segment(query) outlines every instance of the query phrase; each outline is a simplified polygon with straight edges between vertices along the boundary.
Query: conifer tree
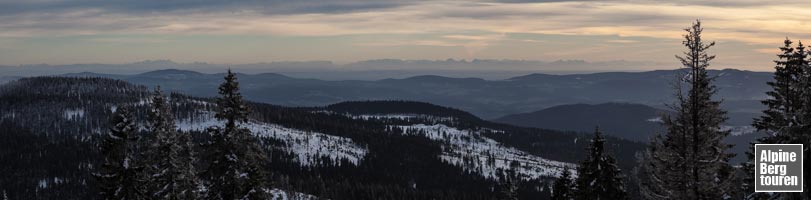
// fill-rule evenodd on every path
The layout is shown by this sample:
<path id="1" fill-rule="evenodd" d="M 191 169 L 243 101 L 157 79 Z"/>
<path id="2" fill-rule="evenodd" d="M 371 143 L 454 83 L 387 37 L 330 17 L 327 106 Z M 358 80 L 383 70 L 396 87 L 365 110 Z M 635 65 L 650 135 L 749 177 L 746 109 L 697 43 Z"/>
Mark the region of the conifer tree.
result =
<path id="1" fill-rule="evenodd" d="M 578 175 L 575 180 L 576 188 L 575 199 L 591 200 L 608 199 L 627 199 L 627 192 L 625 191 L 623 179 L 620 170 L 616 165 L 615 159 L 611 156 L 604 153 L 604 146 L 605 140 L 602 136 L 600 131 L 596 128 L 594 137 L 591 141 L 588 157 L 578 166 Z"/>
<path id="2" fill-rule="evenodd" d="M 686 29 L 687 33 L 683 43 L 688 49 L 683 56 L 677 56 L 688 72 L 683 78 L 677 82 L 676 104 L 671 107 L 675 112 L 675 116 L 665 116 L 663 121 L 667 129 L 666 133 L 653 140 L 648 151 L 646 160 L 649 173 L 646 173 L 649 185 L 643 185 L 642 192 L 655 192 L 642 195 L 659 199 L 722 199 L 733 194 L 737 188 L 732 185 L 734 178 L 734 170 L 728 163 L 733 154 L 727 152 L 731 145 L 725 144 L 722 140 L 729 135 L 729 131 L 722 131 L 720 126 L 726 119 L 726 112 L 720 109 L 720 101 L 711 99 L 716 90 L 707 74 L 709 63 L 715 56 L 708 55 L 707 50 L 715 44 L 714 42 L 707 44 L 701 38 L 702 29 L 700 21 L 696 21 L 692 26 Z M 690 89 L 685 94 L 682 90 L 682 82 L 686 82 Z"/>
<path id="3" fill-rule="evenodd" d="M 782 47 L 779 47 L 781 53 L 777 55 L 778 59 L 774 61 L 776 65 L 774 75 L 774 81 L 766 83 L 774 90 L 767 92 L 769 99 L 762 101 L 763 104 L 767 106 L 767 110 L 764 110 L 764 116 L 755 119 L 752 125 L 761 131 L 768 130 L 772 130 L 769 137 L 760 138 L 754 143 L 772 143 L 781 140 L 780 138 L 786 136 L 775 131 L 789 125 L 788 121 L 794 117 L 786 115 L 800 108 L 796 103 L 797 98 L 791 98 L 797 93 L 790 87 L 795 81 L 790 71 L 796 71 L 791 69 L 797 67 L 793 61 L 796 54 L 792 45 L 792 41 L 786 38 Z M 771 195 L 767 193 L 755 193 L 754 188 L 755 176 L 754 155 L 751 150 L 746 152 L 749 161 L 743 164 L 746 174 L 743 189 L 747 194 L 746 199 L 768 199 Z"/>
<path id="4" fill-rule="evenodd" d="M 518 190 L 521 180 L 519 176 L 516 172 L 514 165 L 517 165 L 517 163 L 514 162 L 510 163 L 511 168 L 507 170 L 499 170 L 499 177 L 501 185 L 502 183 L 501 190 L 501 199 L 508 200 L 518 200 Z"/>
<path id="5" fill-rule="evenodd" d="M 572 180 L 570 169 L 568 167 L 564 167 L 560 177 L 557 178 L 553 184 L 552 200 L 572 200 L 574 195 L 574 191 L 573 190 L 575 186 Z"/>
<path id="6" fill-rule="evenodd" d="M 262 166 L 267 160 L 257 138 L 253 136 L 249 130 L 237 125 L 247 122 L 249 111 L 239 91 L 239 85 L 235 74 L 230 69 L 219 88 L 220 96 L 217 100 L 218 109 L 215 117 L 220 120 L 225 121 L 224 127 L 212 127 L 207 130 L 212 136 L 210 147 L 212 151 L 210 160 L 212 161 L 206 173 L 210 183 L 210 191 L 209 196 L 214 199 L 230 200 L 235 199 L 267 199 L 268 195 L 264 170 Z"/>
<path id="7" fill-rule="evenodd" d="M 799 131 L 793 132 L 793 139 L 791 139 L 789 143 L 799 143 L 804 144 L 803 155 L 804 157 L 803 162 L 804 162 L 803 166 L 811 166 L 811 156 L 809 155 L 811 147 L 811 61 L 805 60 L 802 66 L 802 76 L 800 82 L 801 93 L 803 101 L 803 107 L 800 112 L 801 114 L 800 120 L 802 125 Z M 799 197 L 803 199 L 811 199 L 811 188 L 809 188 L 810 183 L 803 181 L 803 193 L 794 193 L 795 197 Z M 803 175 L 804 180 L 809 180 L 808 176 L 805 172 Z M 810 55 L 806 53 L 803 57 Z"/>
<path id="8" fill-rule="evenodd" d="M 652 153 L 658 151 L 657 146 L 650 146 L 647 151 L 640 152 L 637 156 L 638 162 L 638 166 L 636 174 L 636 178 L 641 199 L 653 200 L 658 199 L 666 199 L 667 189 L 663 180 L 662 180 L 657 176 L 653 176 L 656 170 L 657 165 L 654 165 Z M 657 144 L 660 142 L 658 138 L 653 138 L 650 144 Z M 660 164 L 658 161 L 656 164 Z"/>
<path id="9" fill-rule="evenodd" d="M 777 60 L 774 75 L 774 81 L 766 83 L 774 89 L 766 93 L 770 98 L 761 102 L 768 107 L 763 111 L 764 115 L 754 121 L 753 126 L 761 130 L 769 132 L 770 136 L 762 140 L 772 142 L 787 141 L 791 139 L 802 125 L 801 118 L 804 103 L 802 98 L 806 93 L 802 87 L 803 71 L 809 64 L 805 59 L 807 55 L 801 42 L 797 48 L 792 48 L 790 40 L 786 39 Z"/>
<path id="10" fill-rule="evenodd" d="M 810 137 L 811 125 L 811 70 L 809 66 L 808 53 L 800 41 L 796 47 L 792 47 L 792 41 L 786 38 L 776 61 L 774 81 L 767 83 L 773 90 L 766 93 L 770 98 L 761 102 L 768 107 L 761 117 L 756 119 L 752 125 L 760 131 L 764 131 L 768 133 L 766 137 L 758 139 L 757 143 L 780 144 L 805 144 L 804 155 L 805 166 L 808 166 L 808 147 L 811 143 Z M 808 184 L 804 184 L 804 193 L 754 193 L 754 185 L 754 156 L 751 151 L 746 153 L 750 160 L 745 165 L 747 176 L 744 186 L 748 199 L 768 199 L 772 198 L 795 199 L 809 199 Z"/>
<path id="11" fill-rule="evenodd" d="M 99 181 L 101 199 L 116 200 L 133 200 L 144 199 L 144 195 L 141 188 L 142 181 L 140 176 L 142 168 L 136 165 L 135 148 L 138 138 L 135 132 L 136 128 L 135 121 L 132 113 L 128 107 L 124 106 L 119 106 L 110 121 L 112 125 L 109 132 L 105 136 L 100 146 L 104 159 L 103 163 L 95 175 Z"/>
<path id="12" fill-rule="evenodd" d="M 146 169 L 147 175 L 149 179 L 147 186 L 150 196 L 154 199 L 193 199 L 197 198 L 197 189 L 199 181 L 197 179 L 195 170 L 193 164 L 193 160 L 188 135 L 178 133 L 171 110 L 166 98 L 157 86 L 152 99 L 151 108 L 148 113 L 148 128 L 152 136 L 152 140 L 145 157 L 147 158 Z"/>

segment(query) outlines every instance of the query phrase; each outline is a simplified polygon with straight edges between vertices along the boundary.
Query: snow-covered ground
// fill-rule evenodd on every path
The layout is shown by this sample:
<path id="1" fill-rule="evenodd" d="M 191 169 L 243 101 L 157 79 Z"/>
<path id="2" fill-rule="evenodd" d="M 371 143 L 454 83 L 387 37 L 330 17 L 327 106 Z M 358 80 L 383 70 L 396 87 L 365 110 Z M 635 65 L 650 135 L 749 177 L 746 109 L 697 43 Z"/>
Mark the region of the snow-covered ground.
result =
<path id="1" fill-rule="evenodd" d="M 663 117 L 656 117 L 648 119 L 645 121 L 649 122 L 662 123 L 664 122 L 662 118 Z"/>
<path id="2" fill-rule="evenodd" d="M 1 113 L 3 113 L 0 117 L 0 119 L 13 119 L 11 120 L 15 119 L 17 114 L 12 110 L 8 111 L 4 111 Z"/>
<path id="3" fill-rule="evenodd" d="M 758 130 L 754 127 L 749 125 L 739 126 L 734 126 L 722 125 L 721 128 L 721 130 L 729 130 L 731 135 L 736 136 L 748 134 L 756 132 Z"/>
<path id="4" fill-rule="evenodd" d="M 574 175 L 576 165 L 563 162 L 555 161 L 532 155 L 523 151 L 510 147 L 505 146 L 494 140 L 486 137 L 476 131 L 466 130 L 461 130 L 441 124 L 432 125 L 418 124 L 405 126 L 395 126 L 407 132 L 404 134 L 420 134 L 432 140 L 444 142 L 443 153 L 440 157 L 445 162 L 461 167 L 466 170 L 477 173 L 485 177 L 494 179 L 498 177 L 497 173 L 499 169 L 504 170 L 510 169 L 513 162 L 517 163 L 516 172 L 526 179 L 530 178 L 547 177 L 556 177 L 560 175 L 564 166 L 568 166 Z"/>
<path id="5" fill-rule="evenodd" d="M 38 185 L 37 184 L 38 189 L 45 189 L 49 187 L 51 185 L 55 185 L 61 184 L 65 182 L 62 178 L 56 177 L 52 177 L 54 178 L 48 178 L 39 180 Z"/>
<path id="6" fill-rule="evenodd" d="M 84 117 L 85 112 L 84 109 L 66 109 L 64 112 L 63 117 L 68 120 L 72 120 L 77 119 Z"/>
<path id="7" fill-rule="evenodd" d="M 455 119 L 451 117 L 438 117 L 429 115 L 415 114 L 383 114 L 379 115 L 375 114 L 367 114 L 365 115 L 346 115 L 354 119 L 361 119 L 365 120 L 376 119 L 398 119 L 402 120 L 411 119 L 417 118 L 430 119 L 434 121 L 449 121 Z"/>
<path id="8" fill-rule="evenodd" d="M 273 200 L 314 200 L 319 199 L 318 197 L 308 194 L 301 193 L 297 192 L 292 192 L 286 191 L 279 189 L 275 189 L 275 188 L 269 191 L 272 197 L 270 198 Z"/>
<path id="9" fill-rule="evenodd" d="M 281 149 L 297 155 L 297 162 L 304 166 L 332 164 L 339 164 L 341 160 L 347 160 L 355 165 L 359 164 L 368 152 L 366 148 L 355 143 L 349 138 L 330 135 L 321 133 L 288 128 L 275 124 L 271 124 L 254 121 L 247 122 L 249 123 L 240 124 L 240 126 L 250 129 L 252 133 L 258 136 L 277 139 L 284 142 L 287 146 Z M 204 113 L 194 121 L 187 119 L 178 119 L 177 124 L 178 128 L 183 131 L 189 131 L 193 130 L 202 131 L 212 126 L 222 126 L 223 122 L 217 120 L 213 117 L 213 113 Z M 323 157 L 329 158 L 333 163 L 319 163 Z"/>

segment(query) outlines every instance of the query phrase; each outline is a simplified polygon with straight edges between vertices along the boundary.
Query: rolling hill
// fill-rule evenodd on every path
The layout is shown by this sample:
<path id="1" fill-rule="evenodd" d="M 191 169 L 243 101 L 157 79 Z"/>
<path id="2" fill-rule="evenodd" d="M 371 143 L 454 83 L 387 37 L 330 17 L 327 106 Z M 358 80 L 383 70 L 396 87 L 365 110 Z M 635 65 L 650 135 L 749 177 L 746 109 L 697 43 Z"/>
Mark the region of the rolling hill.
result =
<path id="1" fill-rule="evenodd" d="M 400 79 L 386 79 L 371 81 L 348 80 L 336 81 L 296 78 L 274 73 L 252 74 L 240 74 L 241 80 L 244 80 L 243 93 L 249 100 L 288 106 L 322 106 L 347 101 L 384 100 L 407 100 L 424 102 L 463 109 L 485 119 L 492 119 L 507 115 L 548 108 L 553 106 L 579 103 L 592 104 L 611 102 L 624 102 L 642 104 L 658 108 L 672 102 L 672 83 L 680 72 L 679 70 L 659 70 L 644 72 L 618 72 L 562 75 L 534 74 L 499 80 L 488 80 L 477 78 L 454 78 L 438 76 L 418 76 Z M 763 108 L 759 101 L 765 98 L 765 92 L 769 90 L 766 82 L 772 79 L 771 73 L 726 69 L 724 70 L 709 70 L 710 76 L 716 76 L 719 93 L 718 97 L 724 99 L 723 107 L 731 112 L 750 113 L 759 113 Z M 207 74 L 184 70 L 160 70 L 140 74 L 128 75 L 121 75 L 86 73 L 68 74 L 64 76 L 86 76 L 114 78 L 151 87 L 159 84 L 167 89 L 195 96 L 208 97 L 216 95 L 216 86 L 223 74 Z"/>
<path id="2" fill-rule="evenodd" d="M 510 115 L 496 119 L 493 121 L 509 124 L 528 127 L 533 127 L 567 131 L 588 132 L 599 126 L 606 134 L 635 141 L 645 142 L 649 141 L 650 137 L 655 134 L 664 131 L 661 125 L 661 116 L 667 114 L 667 111 L 639 104 L 619 103 L 605 103 L 592 105 L 588 104 L 574 104 L 557 106 L 533 112 Z"/>

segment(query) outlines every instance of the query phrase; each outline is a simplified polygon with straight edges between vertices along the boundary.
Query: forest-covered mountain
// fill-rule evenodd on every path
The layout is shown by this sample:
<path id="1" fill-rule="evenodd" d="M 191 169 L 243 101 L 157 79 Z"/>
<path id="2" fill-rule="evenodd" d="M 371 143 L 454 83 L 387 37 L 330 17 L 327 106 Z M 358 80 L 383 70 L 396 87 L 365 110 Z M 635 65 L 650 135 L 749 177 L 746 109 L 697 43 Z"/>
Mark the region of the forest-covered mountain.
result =
<path id="1" fill-rule="evenodd" d="M 519 126 L 549 129 L 564 131 L 587 132 L 592 130 L 597 125 L 609 135 L 633 141 L 648 142 L 656 135 L 664 133 L 665 129 L 662 123 L 662 116 L 674 114 L 667 110 L 640 104 L 622 103 L 605 103 L 601 104 L 573 104 L 557 106 L 537 111 L 505 116 L 492 121 Z M 746 152 L 752 141 L 766 135 L 757 131 L 751 124 L 756 114 L 749 115 L 740 113 L 728 114 L 729 119 L 721 128 L 731 131 L 731 135 L 724 140 L 728 143 L 734 145 L 733 152 L 737 154 L 733 160 L 734 164 L 746 160 Z"/>
<path id="2" fill-rule="evenodd" d="M 400 79 L 386 79 L 374 81 L 331 81 L 296 78 L 274 73 L 252 74 L 240 74 L 241 79 L 246 83 L 241 90 L 247 98 L 255 101 L 288 106 L 321 106 L 345 101 L 382 100 L 411 100 L 458 108 L 465 110 L 485 119 L 491 119 L 507 115 L 548 108 L 553 106 L 578 103 L 595 104 L 610 102 L 622 102 L 643 104 L 662 109 L 665 104 L 672 103 L 672 84 L 683 72 L 679 70 L 658 70 L 643 72 L 618 72 L 560 75 L 534 74 L 501 80 L 488 80 L 477 78 L 454 78 L 439 76 L 418 76 Z M 759 101 L 766 98 L 765 92 L 769 89 L 765 82 L 772 80 L 772 74 L 767 72 L 757 72 L 726 69 L 724 70 L 708 70 L 709 76 L 717 77 L 715 83 L 719 90 L 718 98 L 724 99 L 722 106 L 734 115 L 758 113 L 764 109 Z M 208 97 L 216 95 L 216 87 L 223 74 L 208 74 L 183 70 L 160 70 L 134 75 L 121 75 L 86 73 L 70 74 L 66 76 L 98 76 L 119 79 L 152 87 L 159 84 L 167 89 L 195 96 Z"/>
<path id="3" fill-rule="evenodd" d="M 640 104 L 622 103 L 605 103 L 601 104 L 572 104 L 556 106 L 537 111 L 510 115 L 495 119 L 492 121 L 520 126 L 569 131 L 586 132 L 590 131 L 592 126 L 599 126 L 613 136 L 635 141 L 649 141 L 653 135 L 665 131 L 661 125 L 663 115 L 673 115 L 671 111 Z M 728 113 L 728 119 L 721 128 L 731 131 L 732 136 L 744 135 L 753 133 L 757 130 L 751 126 L 753 119 L 760 115 L 753 113 Z"/>
<path id="4" fill-rule="evenodd" d="M 521 179 L 519 194 L 522 198 L 545 199 L 549 197 L 549 183 L 566 167 L 572 167 L 585 156 L 590 135 L 566 133 L 544 129 L 519 127 L 486 121 L 462 110 L 425 103 L 406 101 L 354 101 L 334 104 L 322 107 L 287 107 L 256 102 L 248 103 L 251 109 L 250 120 L 240 125 L 259 137 L 270 161 L 263 166 L 269 173 L 274 195 L 341 199 L 497 199 L 503 183 L 500 179 L 504 170 L 515 171 Z M 108 132 L 110 115 L 121 106 L 131 106 L 138 119 L 140 134 L 146 134 L 143 121 L 151 95 L 147 87 L 107 78 L 35 77 L 21 79 L 0 85 L 0 149 L 0 174 L 7 174 L 0 179 L 0 188 L 11 199 L 95 199 L 97 194 L 96 181 L 91 175 L 98 167 L 100 160 L 98 147 L 101 135 Z M 212 99 L 172 93 L 169 98 L 179 131 L 192 133 L 195 144 L 205 143 L 211 138 L 202 130 L 222 123 L 214 118 L 216 107 Z M 640 143 L 609 137 L 606 142 L 608 151 L 616 155 L 620 167 L 628 173 L 635 164 L 634 154 L 645 147 Z M 178 88 L 182 82 L 161 82 L 165 80 L 199 80 L 191 77 L 211 75 L 204 74 L 156 72 L 138 75 L 153 77 L 153 83 L 167 83 L 161 87 Z M 288 78 L 267 74 L 260 77 L 240 76 L 243 88 L 257 90 L 257 80 L 274 76 L 276 81 Z M 197 151 L 204 155 L 207 149 L 200 145 L 194 145 Z M 193 84 L 201 89 L 212 90 L 204 84 Z M 197 167 L 204 168 L 207 161 L 200 161 Z M 285 94 L 266 91 L 268 96 Z M 217 88 L 213 79 L 209 87 Z"/>
<path id="5" fill-rule="evenodd" d="M 660 117 L 670 113 L 667 111 L 640 104 L 620 103 L 606 103 L 602 104 L 572 104 L 556 106 L 537 111 L 510 115 L 496 119 L 493 121 L 520 126 L 584 132 L 589 132 L 593 126 L 598 126 L 609 134 L 614 136 L 636 141 L 645 142 L 649 141 L 654 134 L 664 131 Z"/>

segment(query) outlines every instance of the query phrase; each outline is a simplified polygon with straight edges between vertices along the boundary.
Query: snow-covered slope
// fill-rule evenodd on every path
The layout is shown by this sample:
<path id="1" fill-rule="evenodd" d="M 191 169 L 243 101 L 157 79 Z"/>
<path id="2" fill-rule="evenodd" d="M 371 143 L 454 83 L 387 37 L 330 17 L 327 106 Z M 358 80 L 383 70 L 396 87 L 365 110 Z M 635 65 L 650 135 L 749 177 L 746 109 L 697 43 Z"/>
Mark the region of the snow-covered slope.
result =
<path id="1" fill-rule="evenodd" d="M 737 126 L 722 125 L 720 129 L 725 131 L 728 130 L 732 136 L 737 136 L 749 134 L 757 132 L 757 129 L 754 127 L 749 125 Z"/>
<path id="2" fill-rule="evenodd" d="M 317 197 L 312 195 L 296 192 L 292 192 L 286 191 L 279 189 L 273 189 L 269 191 L 269 192 L 271 196 L 271 200 L 313 200 L 320 199 Z"/>
<path id="3" fill-rule="evenodd" d="M 316 132 L 287 128 L 279 125 L 253 121 L 239 125 L 248 129 L 254 134 L 260 137 L 274 138 L 283 142 L 288 146 L 280 148 L 283 150 L 295 154 L 299 163 L 304 166 L 335 164 L 340 164 L 340 160 L 346 160 L 355 165 L 359 164 L 367 153 L 367 149 L 355 143 L 349 138 L 335 136 Z M 214 126 L 222 126 L 223 122 L 215 119 L 213 113 L 208 112 L 204 112 L 193 120 L 189 119 L 179 119 L 176 124 L 181 131 L 203 131 L 209 127 Z M 323 157 L 329 158 L 332 163 L 319 163 Z"/>
<path id="4" fill-rule="evenodd" d="M 576 165 L 563 162 L 555 161 L 532 155 L 523 151 L 510 147 L 505 146 L 494 140 L 483 136 L 479 131 L 471 130 L 462 130 L 441 124 L 430 125 L 422 124 L 413 124 L 415 125 L 395 126 L 405 131 L 404 134 L 412 134 L 421 135 L 432 140 L 443 142 L 443 154 L 439 155 L 442 160 L 453 165 L 459 166 L 468 171 L 477 173 L 487 178 L 498 178 L 497 174 L 499 170 L 507 170 L 512 168 L 525 179 L 544 177 L 555 177 L 559 176 L 565 166 L 574 169 Z"/>
<path id="5" fill-rule="evenodd" d="M 396 119 L 403 120 L 419 118 L 422 119 L 429 119 L 435 122 L 441 121 L 445 121 L 454 120 L 454 118 L 450 117 L 437 117 L 428 115 L 416 114 L 389 114 L 381 115 L 383 114 L 368 115 L 370 114 L 364 115 L 354 115 L 346 114 L 347 116 L 352 118 L 355 119 L 372 120 L 383 119 Z"/>

